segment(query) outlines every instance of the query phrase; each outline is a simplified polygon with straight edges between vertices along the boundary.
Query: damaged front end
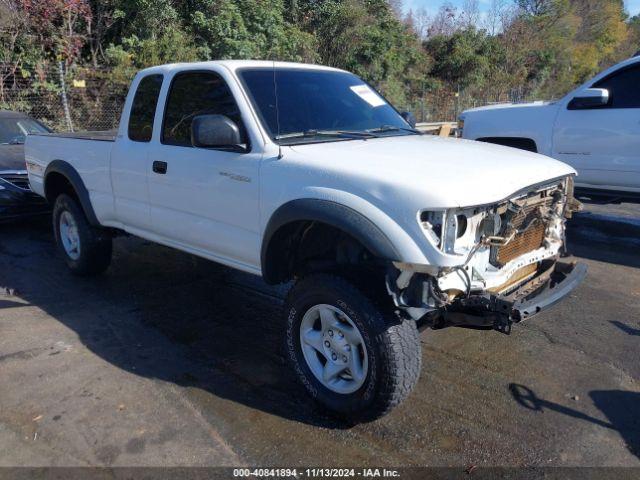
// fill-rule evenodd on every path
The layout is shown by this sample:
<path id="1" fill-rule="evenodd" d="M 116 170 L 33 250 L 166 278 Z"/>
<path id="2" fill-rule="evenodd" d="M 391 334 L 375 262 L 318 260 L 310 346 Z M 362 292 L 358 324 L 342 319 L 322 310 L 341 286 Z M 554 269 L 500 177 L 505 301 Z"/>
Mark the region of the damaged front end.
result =
<path id="1" fill-rule="evenodd" d="M 430 327 L 461 326 L 493 328 L 504 333 L 509 333 L 512 325 L 543 311 L 567 295 L 582 282 L 586 274 L 585 265 L 560 262 L 560 258 L 565 256 L 565 222 L 580 206 L 573 196 L 573 177 L 568 177 L 544 185 L 531 188 L 495 205 L 438 211 L 423 211 L 419 213 L 419 221 L 428 241 L 442 253 L 458 260 L 453 267 L 396 263 L 387 276 L 387 288 L 395 303 L 406 315 Z"/>

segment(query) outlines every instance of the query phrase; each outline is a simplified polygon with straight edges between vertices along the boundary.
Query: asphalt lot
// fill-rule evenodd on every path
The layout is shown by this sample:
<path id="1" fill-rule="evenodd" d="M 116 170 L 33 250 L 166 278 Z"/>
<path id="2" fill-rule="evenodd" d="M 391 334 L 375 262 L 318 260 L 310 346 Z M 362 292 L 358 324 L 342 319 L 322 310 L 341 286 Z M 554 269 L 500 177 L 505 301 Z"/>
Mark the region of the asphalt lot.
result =
<path id="1" fill-rule="evenodd" d="M 586 282 L 561 306 L 513 329 L 512 335 L 461 329 L 422 332 L 423 370 L 418 387 L 406 403 L 378 422 L 353 426 L 337 422 L 315 408 L 287 369 L 280 351 L 280 291 L 265 287 L 259 280 L 136 238 L 118 238 L 112 268 L 101 278 L 81 279 L 71 276 L 56 255 L 48 221 L 0 226 L 0 466 L 101 465 L 171 465 L 380 466 L 421 465 L 640 466 L 640 236 L 630 218 L 640 218 L 639 205 L 588 208 L 594 213 L 581 214 L 570 231 L 570 249 L 591 268 Z"/>

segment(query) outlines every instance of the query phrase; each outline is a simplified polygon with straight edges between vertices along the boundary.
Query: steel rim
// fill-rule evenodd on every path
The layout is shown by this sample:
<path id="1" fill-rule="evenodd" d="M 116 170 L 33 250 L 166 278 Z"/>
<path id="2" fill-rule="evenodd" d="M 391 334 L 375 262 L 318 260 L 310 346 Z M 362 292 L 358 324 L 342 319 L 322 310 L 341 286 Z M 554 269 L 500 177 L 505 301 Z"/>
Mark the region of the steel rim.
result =
<path id="1" fill-rule="evenodd" d="M 71 213 L 67 211 L 63 211 L 60 216 L 59 221 L 59 229 L 61 242 L 66 253 L 71 259 L 76 260 L 80 257 L 80 241 L 77 224 Z"/>
<path id="2" fill-rule="evenodd" d="M 366 347 L 360 331 L 352 320 L 343 311 L 331 305 L 321 304 L 308 309 L 302 320 L 300 330 L 300 342 L 305 360 L 312 373 L 321 384 L 333 392 L 344 394 L 349 394 L 355 392 L 364 384 L 368 370 L 368 357 Z"/>

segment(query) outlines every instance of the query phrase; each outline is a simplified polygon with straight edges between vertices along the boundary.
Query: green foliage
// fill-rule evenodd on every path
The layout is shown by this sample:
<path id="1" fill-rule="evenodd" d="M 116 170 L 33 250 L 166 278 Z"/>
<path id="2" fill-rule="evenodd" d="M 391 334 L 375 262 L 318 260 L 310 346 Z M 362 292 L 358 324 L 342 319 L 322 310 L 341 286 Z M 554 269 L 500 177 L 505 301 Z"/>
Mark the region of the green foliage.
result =
<path id="1" fill-rule="evenodd" d="M 118 18 L 119 34 L 122 38 L 128 38 L 134 35 L 141 39 L 151 39 L 160 37 L 166 32 L 180 27 L 179 16 L 173 5 L 175 3 L 171 0 L 118 0 L 115 5 L 114 15 L 117 20 Z"/>
<path id="2" fill-rule="evenodd" d="M 0 0 L 0 63 L 6 73 L 0 74 L 0 100 L 10 81 L 27 76 L 34 79 L 33 85 L 57 85 L 43 73 L 61 59 L 72 69 L 89 66 L 109 81 L 119 85 L 128 84 L 137 69 L 162 63 L 215 59 L 270 59 L 321 63 L 352 71 L 381 90 L 387 98 L 400 107 L 419 104 L 430 94 L 434 98 L 459 92 L 479 98 L 498 100 L 514 92 L 527 96 L 558 97 L 603 68 L 640 50 L 640 18 L 627 19 L 622 0 L 511 0 L 513 9 L 493 35 L 468 21 L 451 5 L 443 7 L 429 25 L 415 26 L 418 14 L 403 20 L 399 0 Z M 417 38 L 418 30 L 427 38 Z"/>
<path id="3" fill-rule="evenodd" d="M 321 63 L 351 71 L 380 88 L 392 102 L 401 105 L 406 104 L 409 98 L 421 88 L 422 82 L 428 72 L 429 61 L 418 40 L 408 27 L 398 20 L 385 0 L 345 1 L 334 0 L 322 1 L 307 0 L 298 2 L 304 22 L 304 28 L 316 38 Z"/>
<path id="4" fill-rule="evenodd" d="M 479 31 L 474 28 L 459 31 L 448 37 L 444 36 L 436 36 L 425 42 L 425 48 L 435 60 L 431 73 L 438 78 L 464 89 L 473 85 L 479 87 L 484 87 L 491 78 L 492 66 L 501 60 L 502 54 L 502 46 L 496 37 L 491 37 L 484 31 Z"/>
<path id="5" fill-rule="evenodd" d="M 285 20 L 285 6 L 281 0 L 195 0 L 186 14 L 186 19 L 197 41 L 202 43 L 204 56 L 208 59 L 225 59 L 229 58 L 244 59 L 280 59 L 296 61 L 314 60 L 314 38 Z"/>

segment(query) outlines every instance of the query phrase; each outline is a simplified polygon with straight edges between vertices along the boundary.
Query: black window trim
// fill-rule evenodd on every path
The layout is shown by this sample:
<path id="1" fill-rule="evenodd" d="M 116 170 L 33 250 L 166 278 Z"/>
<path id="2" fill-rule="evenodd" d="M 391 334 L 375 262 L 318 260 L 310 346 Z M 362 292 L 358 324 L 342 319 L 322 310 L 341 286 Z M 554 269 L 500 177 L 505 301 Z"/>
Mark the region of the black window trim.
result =
<path id="1" fill-rule="evenodd" d="M 635 62 L 618 69 L 612 72 L 600 79 L 592 83 L 589 88 L 602 88 L 600 85 L 610 79 L 630 70 L 636 70 L 640 71 L 640 62 Z M 592 109 L 603 109 L 618 110 L 639 109 L 640 107 L 612 107 L 613 97 L 610 97 L 608 104 L 591 108 Z M 569 102 L 569 106 L 570 106 L 573 99 Z"/>
<path id="2" fill-rule="evenodd" d="M 166 142 L 164 136 L 167 110 L 168 104 L 174 83 L 177 78 L 183 75 L 197 73 L 204 73 L 218 76 L 226 85 L 235 101 L 237 106 L 239 107 L 238 101 L 231 90 L 227 81 L 218 71 L 210 69 L 194 69 L 192 70 L 181 70 L 175 73 L 171 79 L 164 101 L 164 105 L 162 122 L 160 136 L 160 144 L 170 146 L 189 148 L 196 148 L 204 150 L 211 150 L 247 154 L 252 152 L 252 144 L 248 129 L 246 127 L 246 123 L 239 108 L 240 120 L 247 136 L 247 145 L 245 148 L 221 147 L 196 147 L 192 145 L 188 145 L 177 143 Z"/>
<path id="3" fill-rule="evenodd" d="M 155 116 L 157 113 L 157 109 L 160 102 L 160 98 L 164 81 L 164 74 L 160 73 L 149 73 L 141 78 L 136 87 L 136 91 L 135 91 L 129 111 L 129 115 L 127 125 L 127 136 L 128 140 L 138 143 L 150 143 L 153 138 L 153 131 L 155 128 Z M 131 138 L 131 117 L 132 115 L 136 97 L 138 93 L 141 84 L 145 79 L 155 76 L 160 77 L 161 81 L 160 88 L 156 102 L 152 124 L 152 134 L 149 140 L 139 140 Z"/>

